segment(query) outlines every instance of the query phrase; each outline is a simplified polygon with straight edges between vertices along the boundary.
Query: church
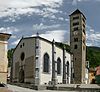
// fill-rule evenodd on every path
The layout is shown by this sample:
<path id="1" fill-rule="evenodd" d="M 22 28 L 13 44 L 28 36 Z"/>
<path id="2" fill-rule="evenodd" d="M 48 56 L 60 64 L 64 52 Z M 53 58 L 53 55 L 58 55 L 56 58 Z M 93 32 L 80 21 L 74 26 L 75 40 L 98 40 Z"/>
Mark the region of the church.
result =
<path id="1" fill-rule="evenodd" d="M 69 53 L 65 50 L 61 48 L 56 45 L 54 39 L 52 42 L 37 35 L 38 36 L 34 37 L 22 38 L 19 43 L 15 49 L 13 57 L 13 81 L 15 82 L 19 82 L 24 83 L 22 82 L 28 83 L 32 83 L 36 85 L 49 84 L 55 84 L 60 83 L 58 84 L 67 83 L 69 84 L 71 80 L 71 54 Z"/>
<path id="2" fill-rule="evenodd" d="M 12 81 L 14 82 L 27 83 L 31 83 L 35 85 L 40 85 L 47 84 L 51 85 L 62 84 L 67 84 L 76 83 L 74 84 L 88 83 L 88 71 L 86 67 L 86 36 L 85 27 L 86 23 L 85 21 L 86 19 L 84 15 L 81 11 L 77 9 L 70 15 L 70 52 L 72 53 L 67 52 L 64 48 L 61 48 L 57 45 L 55 40 L 51 41 L 50 41 L 45 38 L 40 37 L 38 33 L 37 36 L 33 37 L 30 37 L 22 38 L 16 47 L 13 54 L 12 71 Z"/>

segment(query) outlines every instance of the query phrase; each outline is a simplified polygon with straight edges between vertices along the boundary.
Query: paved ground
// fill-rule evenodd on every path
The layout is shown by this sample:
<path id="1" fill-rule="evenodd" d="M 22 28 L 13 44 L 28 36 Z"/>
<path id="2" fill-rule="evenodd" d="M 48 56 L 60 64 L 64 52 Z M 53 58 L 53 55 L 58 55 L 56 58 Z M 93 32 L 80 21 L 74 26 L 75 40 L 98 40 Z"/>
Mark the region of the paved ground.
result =
<path id="1" fill-rule="evenodd" d="M 79 92 L 79 91 L 60 91 L 56 90 L 58 91 L 54 90 L 39 90 L 39 91 L 26 88 L 24 88 L 13 85 L 8 84 L 8 86 L 7 84 L 8 88 L 14 92 Z M 80 91 L 82 92 L 100 92 L 100 86 L 100 85 L 92 84 L 86 84 L 88 85 L 84 84 L 79 85 L 80 88 L 82 88 L 86 89 L 86 91 L 84 90 Z M 65 85 L 63 84 L 61 85 L 56 86 L 59 87 L 63 87 L 61 88 L 66 87 L 77 87 L 77 85 L 75 84 L 69 84 L 71 85 L 67 84 Z M 89 90 L 88 90 L 85 88 L 89 88 Z M 99 89 L 98 91 L 94 89 Z M 95 90 L 92 90 L 93 89 Z"/>
<path id="2" fill-rule="evenodd" d="M 12 85 L 8 85 L 10 84 L 7 85 L 9 89 L 15 92 L 59 92 L 57 91 L 46 90 L 42 90 L 40 91 L 41 90 L 38 91 L 30 89 L 20 87 Z M 70 92 L 70 91 L 58 91 L 61 92 Z M 71 92 L 75 92 L 76 91 L 72 91 Z"/>

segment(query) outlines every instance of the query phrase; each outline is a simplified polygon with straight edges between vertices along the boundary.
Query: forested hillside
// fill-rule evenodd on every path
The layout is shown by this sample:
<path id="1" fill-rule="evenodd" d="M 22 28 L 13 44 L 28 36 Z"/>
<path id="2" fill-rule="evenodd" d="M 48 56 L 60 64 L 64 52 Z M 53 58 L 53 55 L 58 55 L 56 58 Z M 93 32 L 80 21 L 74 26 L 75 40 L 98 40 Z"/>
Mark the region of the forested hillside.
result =
<path id="1" fill-rule="evenodd" d="M 87 47 L 87 60 L 89 61 L 90 65 L 90 67 L 95 67 L 99 65 L 100 65 L 100 47 Z"/>

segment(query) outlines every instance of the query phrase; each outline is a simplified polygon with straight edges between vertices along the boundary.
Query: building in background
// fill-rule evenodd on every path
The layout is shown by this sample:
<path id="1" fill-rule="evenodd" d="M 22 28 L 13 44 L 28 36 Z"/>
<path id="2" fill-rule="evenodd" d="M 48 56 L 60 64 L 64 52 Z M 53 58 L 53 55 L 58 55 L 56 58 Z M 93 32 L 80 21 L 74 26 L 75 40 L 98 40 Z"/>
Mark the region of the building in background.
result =
<path id="1" fill-rule="evenodd" d="M 13 55 L 13 64 L 12 68 L 13 72 L 12 81 L 15 82 L 27 83 L 31 83 L 35 85 L 50 84 L 54 84 L 52 85 L 59 84 L 70 84 L 71 78 L 71 54 L 69 53 L 65 50 L 61 48 L 56 45 L 54 39 L 52 42 L 37 35 L 38 36 L 34 37 L 22 38 L 16 47 L 14 52 Z"/>
<path id="2" fill-rule="evenodd" d="M 7 46 L 8 42 L 7 42 L 11 35 L 10 34 L 0 33 L 0 82 L 7 83 L 7 69 L 8 65 L 7 52 Z"/>
<path id="3" fill-rule="evenodd" d="M 85 72 L 85 84 L 89 84 L 89 61 L 86 61 L 86 65 Z"/>
<path id="4" fill-rule="evenodd" d="M 77 10 L 73 12 L 70 16 L 70 43 L 71 53 L 73 54 L 73 58 L 74 74 L 74 82 L 72 82 L 78 84 L 85 83 L 86 79 L 85 81 L 86 77 L 85 79 L 86 75 L 86 71 L 85 73 L 86 69 L 86 30 L 85 32 L 86 26 L 86 19 L 83 13 L 77 9 Z"/>

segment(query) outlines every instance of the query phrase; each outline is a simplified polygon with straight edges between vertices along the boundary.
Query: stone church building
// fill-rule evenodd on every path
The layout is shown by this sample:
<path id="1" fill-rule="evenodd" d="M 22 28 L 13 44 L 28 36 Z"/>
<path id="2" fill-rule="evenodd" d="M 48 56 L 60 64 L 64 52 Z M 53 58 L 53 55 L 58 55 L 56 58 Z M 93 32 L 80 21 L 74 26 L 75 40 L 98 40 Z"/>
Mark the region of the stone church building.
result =
<path id="1" fill-rule="evenodd" d="M 16 47 L 13 55 L 12 74 L 12 81 L 15 82 L 23 82 L 32 83 L 36 85 L 47 84 L 65 84 L 76 83 L 74 84 L 88 83 L 88 69 L 86 66 L 87 62 L 86 61 L 86 23 L 86 18 L 82 12 L 77 9 L 77 10 L 73 12 L 70 16 L 70 48 L 71 53 L 69 53 L 64 49 L 61 48 L 56 45 L 54 39 L 52 42 L 46 39 L 41 37 L 38 34 L 36 37 L 32 37 L 22 38 Z"/>
<path id="2" fill-rule="evenodd" d="M 16 47 L 13 56 L 13 82 L 19 82 L 24 83 L 22 82 L 28 83 L 32 83 L 36 85 L 49 84 L 57 84 L 68 83 L 68 85 L 71 81 L 71 54 L 69 53 L 65 50 L 61 48 L 56 45 L 54 39 L 52 42 L 37 35 L 38 36 L 34 37 L 22 38 Z"/>

